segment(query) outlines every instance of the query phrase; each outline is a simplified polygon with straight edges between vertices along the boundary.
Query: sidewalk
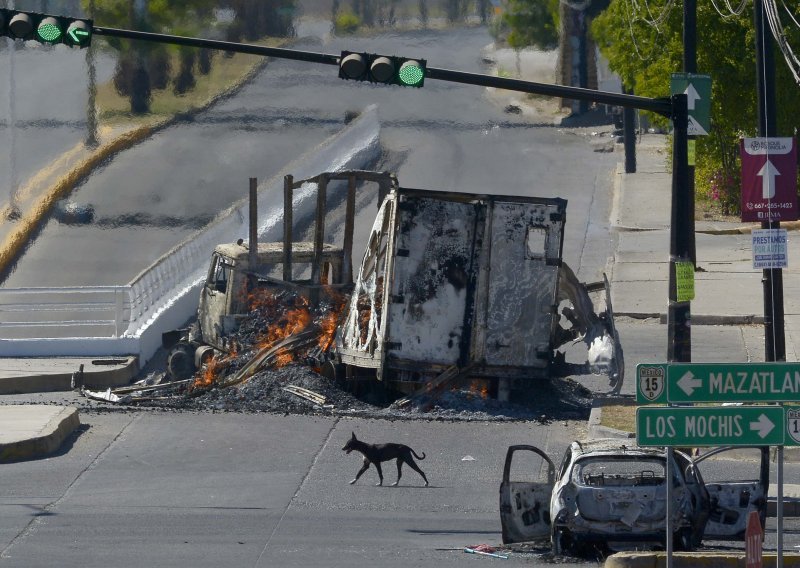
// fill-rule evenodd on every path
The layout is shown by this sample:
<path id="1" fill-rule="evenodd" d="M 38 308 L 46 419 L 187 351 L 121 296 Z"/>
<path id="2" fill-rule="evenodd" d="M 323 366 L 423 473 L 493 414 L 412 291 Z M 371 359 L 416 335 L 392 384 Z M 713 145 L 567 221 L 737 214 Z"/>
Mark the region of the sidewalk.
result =
<path id="1" fill-rule="evenodd" d="M 611 222 L 619 234 L 611 278 L 612 300 L 616 316 L 658 317 L 665 321 L 668 304 L 668 284 L 670 241 L 671 175 L 668 171 L 667 138 L 663 135 L 644 134 L 637 148 L 637 172 L 625 175 L 623 164 L 618 165 Z M 696 221 L 696 249 L 698 270 L 695 274 L 695 298 L 691 303 L 691 317 L 693 325 L 708 325 L 762 323 L 764 318 L 762 270 L 753 270 L 750 230 L 761 225 L 712 221 Z M 788 249 L 789 267 L 783 270 L 786 343 L 786 360 L 797 361 L 800 348 L 800 297 L 797 279 L 800 254 L 800 238 L 796 237 L 797 222 L 781 224 L 789 231 Z"/>

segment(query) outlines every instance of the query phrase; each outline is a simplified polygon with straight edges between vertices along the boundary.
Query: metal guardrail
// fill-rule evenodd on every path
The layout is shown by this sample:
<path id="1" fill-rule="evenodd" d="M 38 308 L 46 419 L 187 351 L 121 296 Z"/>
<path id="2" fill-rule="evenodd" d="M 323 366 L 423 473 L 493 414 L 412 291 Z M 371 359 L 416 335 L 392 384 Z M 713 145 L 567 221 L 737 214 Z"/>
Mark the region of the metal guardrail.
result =
<path id="1" fill-rule="evenodd" d="M 100 287 L 0 289 L 0 339 L 60 338 L 67 337 L 120 337 L 126 332 L 131 312 L 131 286 L 98 286 Z"/>

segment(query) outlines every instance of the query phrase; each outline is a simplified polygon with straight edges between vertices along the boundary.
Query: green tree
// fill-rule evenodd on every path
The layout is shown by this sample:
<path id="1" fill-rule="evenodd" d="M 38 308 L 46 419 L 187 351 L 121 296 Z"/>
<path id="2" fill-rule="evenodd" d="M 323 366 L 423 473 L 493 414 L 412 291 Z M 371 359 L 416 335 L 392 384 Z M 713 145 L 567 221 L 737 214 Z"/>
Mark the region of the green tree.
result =
<path id="1" fill-rule="evenodd" d="M 738 144 L 741 136 L 757 136 L 757 115 L 755 53 L 755 35 L 752 19 L 752 10 L 745 10 L 741 15 L 723 18 L 709 1 L 697 5 L 697 68 L 699 73 L 706 73 L 712 76 L 712 104 L 711 109 L 712 131 L 709 136 L 698 137 L 696 179 L 698 195 L 718 199 L 725 213 L 738 214 L 740 194 L 739 180 Z M 683 69 L 682 9 L 668 0 L 655 0 L 649 3 L 647 12 L 639 11 L 627 0 L 612 0 L 608 8 L 593 21 L 592 32 L 611 69 L 619 74 L 625 87 L 634 89 L 639 96 L 660 97 L 669 95 L 670 75 Z M 794 136 L 800 115 L 800 99 L 797 86 L 780 52 L 776 52 L 776 88 L 777 108 L 769 110 L 775 114 L 779 136 Z M 795 26 L 787 28 L 789 44 L 800 45 L 800 34 Z M 666 119 L 651 116 L 653 121 L 666 126 Z"/>
<path id="2" fill-rule="evenodd" d="M 295 0 L 226 0 L 228 1 L 215 3 L 234 9 L 234 20 L 228 30 L 228 40 L 238 42 L 243 40 L 254 41 L 266 37 L 295 37 L 294 20 L 296 5 Z"/>
<path id="3" fill-rule="evenodd" d="M 82 9 L 97 22 L 102 22 L 103 26 L 186 35 L 197 35 L 211 25 L 216 0 L 81 0 Z M 109 45 L 119 53 L 113 81 L 116 89 L 121 95 L 129 97 L 131 112 L 136 115 L 149 112 L 152 89 L 164 89 L 169 82 L 170 68 L 168 52 L 177 48 L 156 43 L 125 40 L 117 38 L 107 38 Z M 194 79 L 186 76 L 186 62 L 181 60 L 182 84 L 194 84 Z"/>
<path id="4" fill-rule="evenodd" d="M 502 17 L 502 23 L 507 32 L 506 40 L 512 48 L 519 49 L 530 46 L 542 49 L 553 49 L 558 45 L 559 33 L 559 0 L 509 0 L 505 12 Z"/>

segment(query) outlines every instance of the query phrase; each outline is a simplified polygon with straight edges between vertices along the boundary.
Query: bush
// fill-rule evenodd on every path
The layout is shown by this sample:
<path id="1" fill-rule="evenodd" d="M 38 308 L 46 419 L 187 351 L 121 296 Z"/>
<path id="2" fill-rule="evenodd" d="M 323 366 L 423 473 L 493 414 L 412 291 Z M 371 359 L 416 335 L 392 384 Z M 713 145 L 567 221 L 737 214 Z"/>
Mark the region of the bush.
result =
<path id="1" fill-rule="evenodd" d="M 351 12 L 342 12 L 335 17 L 334 24 L 334 31 L 338 34 L 351 34 L 357 31 L 361 24 L 360 18 L 355 14 Z"/>

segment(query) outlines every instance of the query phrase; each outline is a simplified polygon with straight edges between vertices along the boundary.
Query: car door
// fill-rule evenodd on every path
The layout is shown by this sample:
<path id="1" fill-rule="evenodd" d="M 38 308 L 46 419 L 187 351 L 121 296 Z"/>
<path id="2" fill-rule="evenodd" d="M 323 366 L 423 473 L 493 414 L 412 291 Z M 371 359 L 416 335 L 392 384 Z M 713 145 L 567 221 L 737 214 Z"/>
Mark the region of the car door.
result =
<path id="1" fill-rule="evenodd" d="M 513 445 L 508 448 L 504 466 L 502 482 L 500 488 L 500 512 L 503 544 L 547 539 L 550 537 L 550 501 L 555 481 L 555 466 L 551 459 L 542 451 L 534 446 L 526 445 Z M 519 458 L 521 452 L 532 452 L 543 459 L 547 470 L 546 481 L 531 481 L 540 479 L 540 469 L 530 470 L 530 478 L 523 480 L 512 480 L 512 465 L 515 455 Z M 514 469 L 515 474 L 519 469 Z"/>
<path id="2" fill-rule="evenodd" d="M 766 518 L 769 481 L 769 447 L 721 447 L 712 449 L 694 458 L 693 463 L 700 471 L 709 495 L 710 503 L 710 510 L 703 537 L 709 540 L 744 540 L 747 519 L 750 511 L 757 511 L 763 526 Z"/>

